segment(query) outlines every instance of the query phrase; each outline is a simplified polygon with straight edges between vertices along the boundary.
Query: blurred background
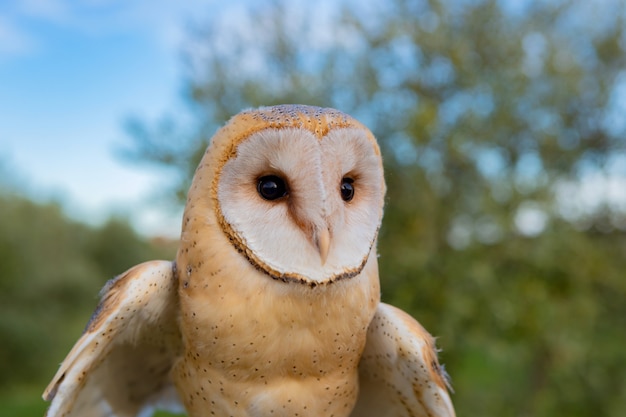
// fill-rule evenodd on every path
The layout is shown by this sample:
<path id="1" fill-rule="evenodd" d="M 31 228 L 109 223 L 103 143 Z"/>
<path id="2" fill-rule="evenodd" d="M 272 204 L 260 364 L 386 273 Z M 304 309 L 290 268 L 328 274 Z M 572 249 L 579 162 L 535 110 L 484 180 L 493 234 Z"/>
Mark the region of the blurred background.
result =
<path id="1" fill-rule="evenodd" d="M 142 260 L 174 257 L 182 204 L 193 170 L 215 130 L 243 108 L 282 103 L 302 103 L 337 108 L 358 118 L 376 134 L 383 151 L 388 187 L 387 205 L 379 245 L 383 300 L 407 310 L 436 336 L 455 391 L 452 397 L 459 416 L 625 416 L 626 404 L 626 2 L 622 0 L 521 0 L 257 1 L 218 1 L 27 0 L 0 4 L 0 416 L 42 416 L 46 406 L 39 396 L 85 325 L 105 281 Z"/>

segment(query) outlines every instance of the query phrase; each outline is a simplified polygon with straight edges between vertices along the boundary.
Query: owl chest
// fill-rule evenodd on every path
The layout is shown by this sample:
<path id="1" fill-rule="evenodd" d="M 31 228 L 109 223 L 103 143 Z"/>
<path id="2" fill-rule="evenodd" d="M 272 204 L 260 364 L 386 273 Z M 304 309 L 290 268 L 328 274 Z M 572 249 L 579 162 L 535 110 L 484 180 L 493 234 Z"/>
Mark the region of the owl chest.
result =
<path id="1" fill-rule="evenodd" d="M 182 327 L 185 343 L 185 353 L 175 370 L 176 384 L 191 417 L 218 415 L 247 416 L 288 415 L 312 416 L 327 415 L 348 416 L 358 394 L 357 367 L 364 345 L 367 326 L 371 317 L 367 291 L 357 291 L 337 299 L 327 292 L 322 293 L 320 298 L 274 292 L 267 288 L 262 291 L 246 291 L 239 288 L 225 289 L 223 285 L 213 292 L 210 301 L 205 296 L 188 298 L 183 304 Z"/>

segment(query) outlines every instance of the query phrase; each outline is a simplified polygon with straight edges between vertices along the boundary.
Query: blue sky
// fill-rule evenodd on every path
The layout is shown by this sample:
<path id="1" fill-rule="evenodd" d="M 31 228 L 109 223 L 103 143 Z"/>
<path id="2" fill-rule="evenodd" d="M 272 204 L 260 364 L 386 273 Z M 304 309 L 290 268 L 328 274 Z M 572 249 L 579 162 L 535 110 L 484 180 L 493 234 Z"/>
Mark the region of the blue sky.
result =
<path id="1" fill-rule="evenodd" d="M 62 200 L 72 216 L 95 223 L 100 222 L 113 212 L 129 215 L 141 232 L 176 235 L 179 222 L 177 214 L 165 210 L 150 197 L 166 173 L 141 166 L 133 166 L 115 154 L 130 141 L 122 125 L 129 116 L 137 116 L 146 121 L 156 120 L 165 113 L 175 113 L 184 109 L 180 99 L 182 72 L 179 44 L 184 40 L 186 23 L 215 9 L 215 0 L 187 0 L 183 2 L 160 0 L 88 0 L 84 1 L 58 0 L 23 0 L 0 2 L 0 160 L 1 172 L 8 172 L 30 196 L 40 200 L 53 198 Z"/>
<path id="2" fill-rule="evenodd" d="M 212 0 L 18 0 L 0 1 L 0 174 L 16 182 L 27 195 L 41 201 L 53 198 L 62 201 L 72 217 L 98 224 L 114 212 L 128 216 L 139 231 L 148 235 L 162 234 L 177 236 L 180 223 L 180 213 L 173 213 L 165 202 L 152 198 L 161 183 L 167 182 L 167 172 L 132 164 L 119 158 L 118 154 L 130 141 L 124 129 L 124 121 L 132 115 L 151 123 L 163 115 L 185 112 L 180 96 L 183 72 L 180 51 L 186 35 L 185 25 L 233 4 Z M 623 169 L 625 157 L 622 153 L 614 165 L 623 167 L 611 176 L 589 175 L 582 179 L 582 184 L 564 183 L 556 190 L 567 216 L 575 217 L 604 201 L 612 201 L 621 207 L 626 207 L 626 185 Z M 620 121 L 626 101 L 622 100 L 618 113 Z M 615 96 L 623 100 L 624 92 Z"/>

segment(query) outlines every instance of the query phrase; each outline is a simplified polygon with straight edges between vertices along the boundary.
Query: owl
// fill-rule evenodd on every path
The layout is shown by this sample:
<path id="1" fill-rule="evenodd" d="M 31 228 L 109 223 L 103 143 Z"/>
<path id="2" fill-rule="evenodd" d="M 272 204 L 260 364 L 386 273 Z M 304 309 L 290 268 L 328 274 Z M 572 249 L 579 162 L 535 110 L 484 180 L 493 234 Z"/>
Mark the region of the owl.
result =
<path id="1" fill-rule="evenodd" d="M 105 284 L 100 301 L 82 336 L 68 354 L 42 397 L 50 402 L 47 417 L 149 416 L 156 407 L 186 413 L 190 417 L 347 416 L 454 416 L 445 373 L 438 362 L 433 339 L 417 321 L 397 308 L 381 303 L 376 249 L 377 237 L 383 213 L 385 190 L 381 152 L 372 133 L 352 117 L 333 109 L 296 105 L 283 105 L 243 111 L 217 131 L 195 173 L 183 215 L 180 242 L 175 261 L 151 261 L 134 267 Z"/>

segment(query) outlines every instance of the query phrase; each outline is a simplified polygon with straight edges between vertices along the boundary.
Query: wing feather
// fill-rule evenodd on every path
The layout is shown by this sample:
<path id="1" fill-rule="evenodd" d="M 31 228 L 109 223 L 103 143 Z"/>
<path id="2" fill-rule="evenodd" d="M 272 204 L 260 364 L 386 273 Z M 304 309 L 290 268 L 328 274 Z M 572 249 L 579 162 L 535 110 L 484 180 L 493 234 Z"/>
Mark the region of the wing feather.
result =
<path id="1" fill-rule="evenodd" d="M 359 379 L 360 384 L 359 397 L 351 417 L 385 416 L 402 417 L 454 417 L 455 413 L 447 390 L 449 386 L 445 372 L 438 362 L 434 339 L 421 325 L 405 312 L 389 305 L 381 303 L 369 327 L 365 350 L 359 364 Z"/>
<path id="2" fill-rule="evenodd" d="M 51 402 L 46 417 L 102 417 L 115 415 L 121 417 L 135 416 L 148 407 L 156 405 L 178 410 L 176 394 L 168 373 L 180 351 L 181 339 L 177 321 L 178 307 L 177 282 L 174 263 L 166 261 L 150 261 L 134 267 L 107 283 L 101 292 L 101 299 L 83 334 L 62 363 L 58 371 L 44 392 L 43 398 Z"/>

